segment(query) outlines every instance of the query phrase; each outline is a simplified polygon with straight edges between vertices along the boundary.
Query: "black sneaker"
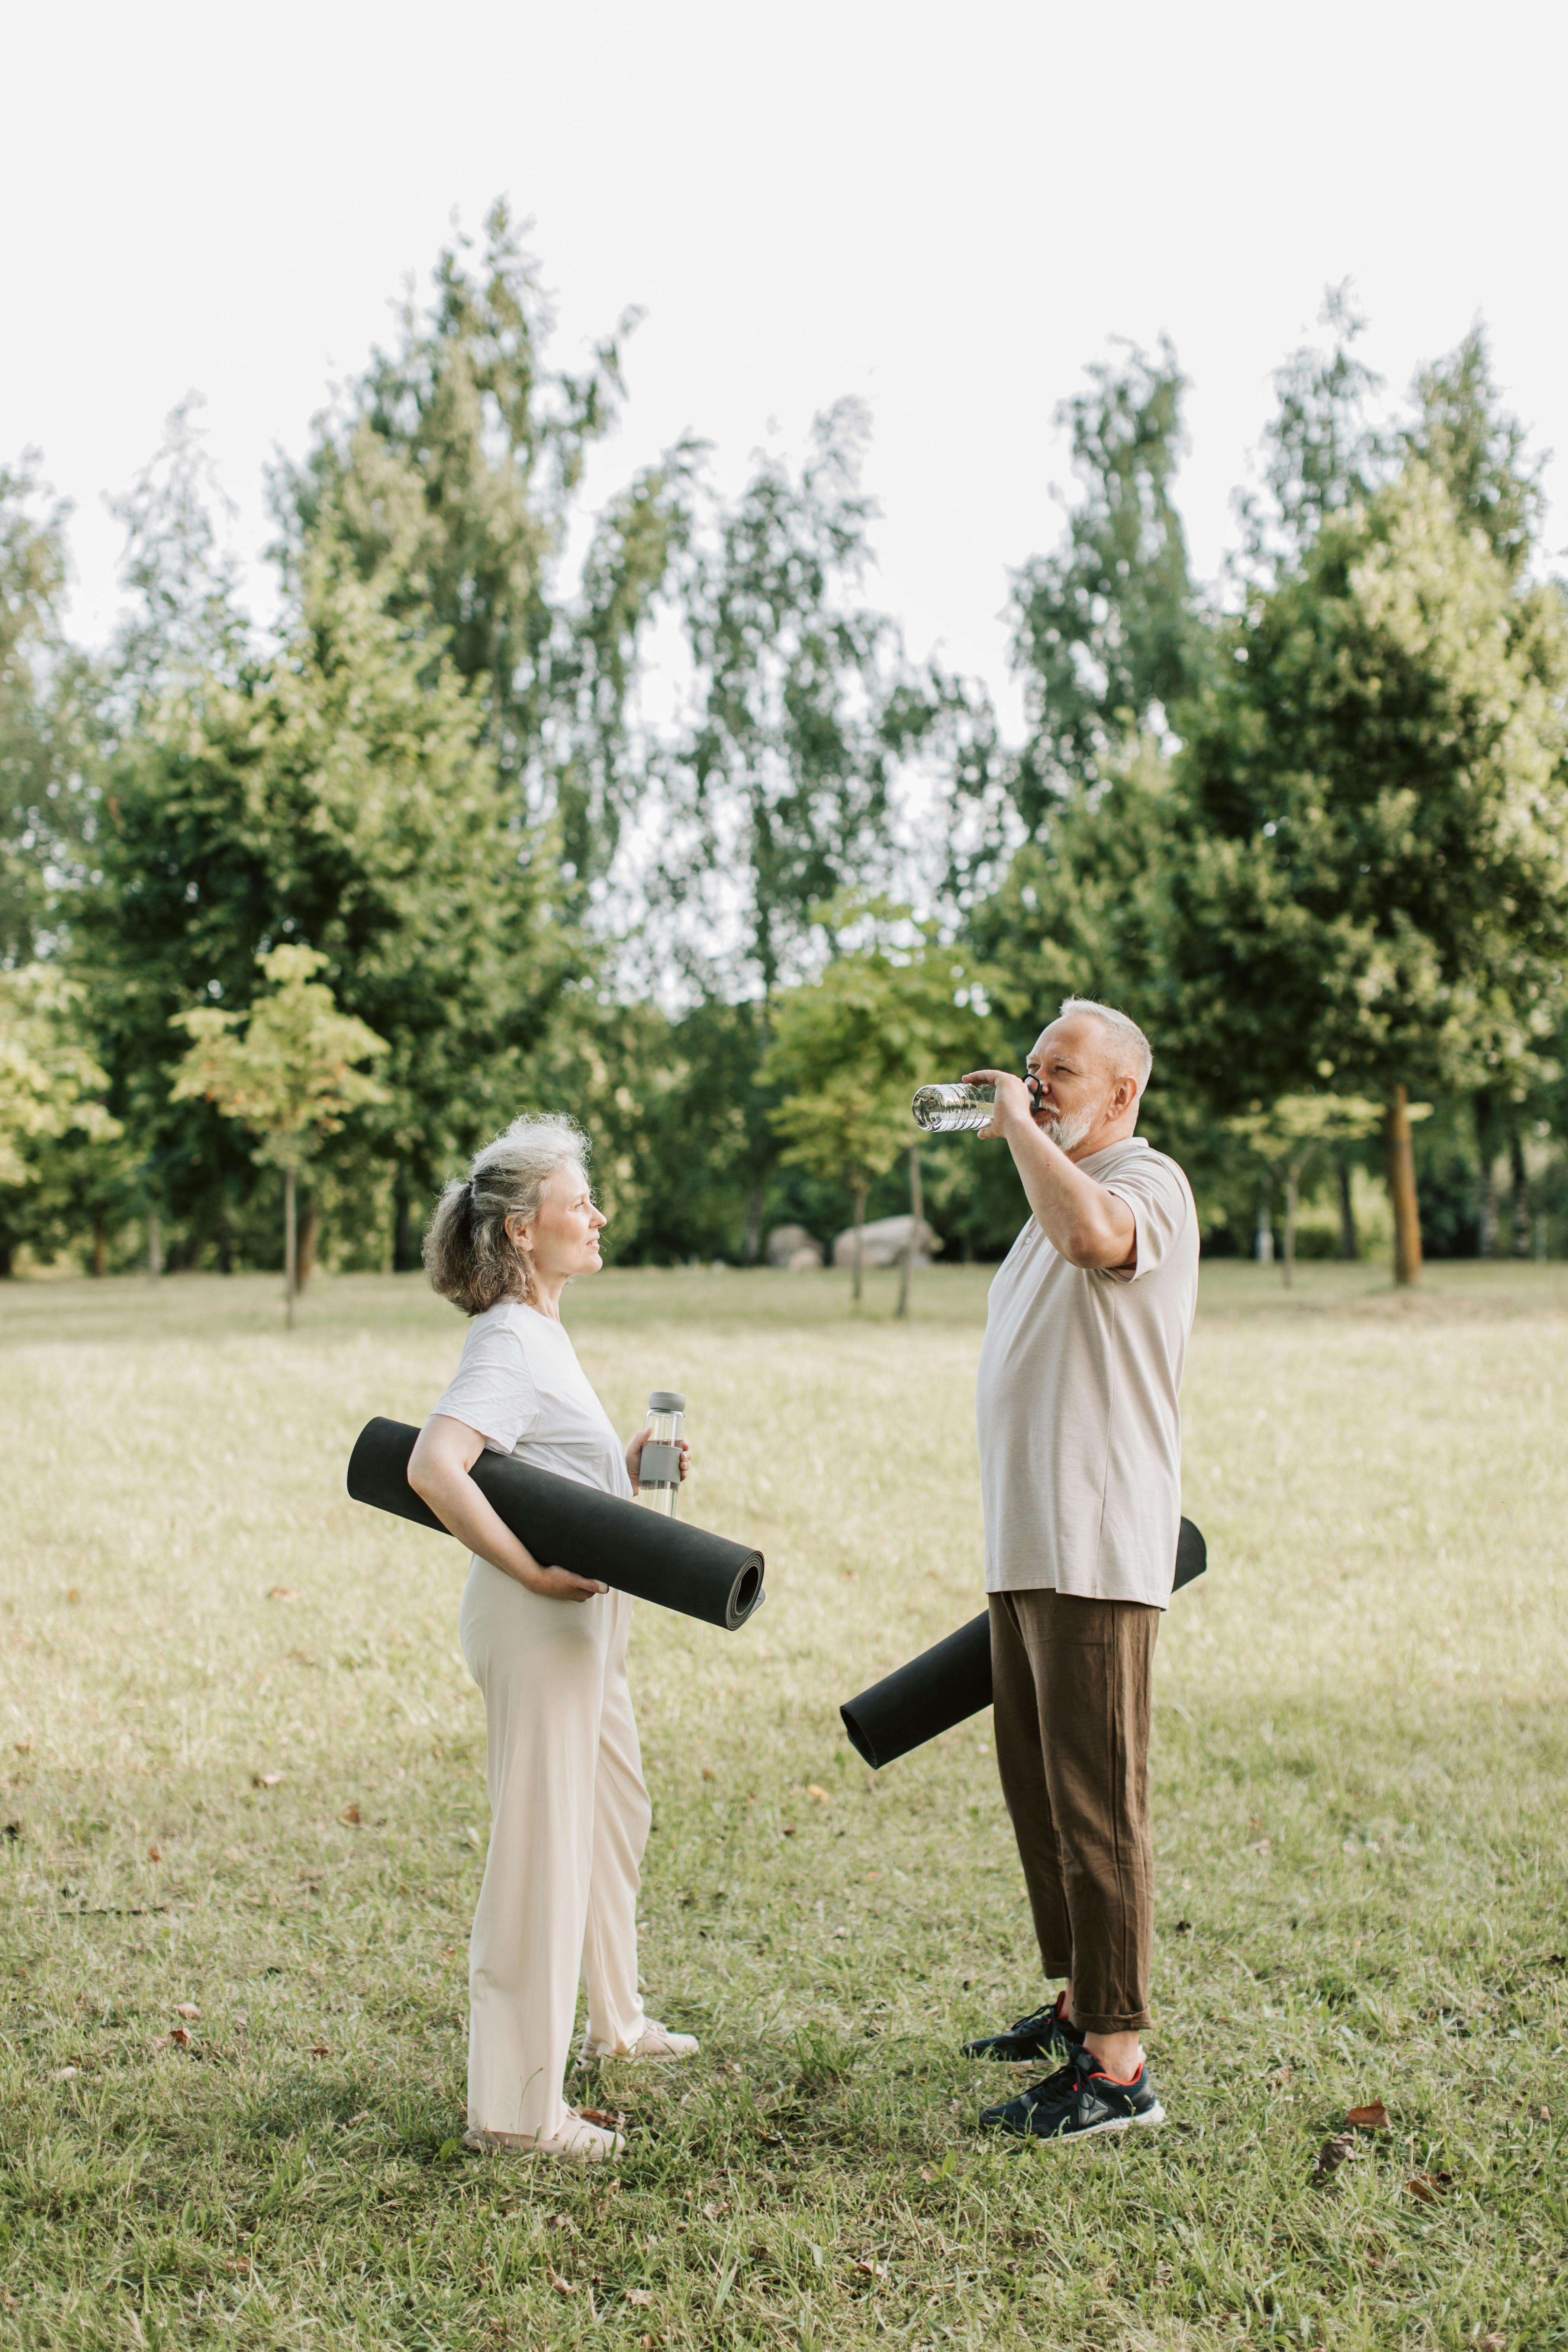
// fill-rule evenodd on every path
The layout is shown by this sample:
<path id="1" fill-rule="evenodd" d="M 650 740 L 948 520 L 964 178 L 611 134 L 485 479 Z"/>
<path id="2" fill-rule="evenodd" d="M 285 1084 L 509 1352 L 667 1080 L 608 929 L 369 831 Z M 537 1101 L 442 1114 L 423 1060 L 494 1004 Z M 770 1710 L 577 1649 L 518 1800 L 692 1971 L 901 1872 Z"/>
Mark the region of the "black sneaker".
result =
<path id="1" fill-rule="evenodd" d="M 1133 2126 L 1156 2126 L 1165 2119 L 1145 2062 L 1131 2083 L 1122 2083 L 1102 2073 L 1089 2050 L 1080 2047 L 1069 2063 L 1009 2102 L 982 2111 L 980 2126 L 1020 2137 L 1047 2140 L 1074 2139 L 1103 2132 L 1121 2132 Z"/>
<path id="2" fill-rule="evenodd" d="M 971 2058 L 987 2058 L 1015 2063 L 1055 2056 L 1069 2060 L 1083 2042 L 1083 2033 L 1066 2015 L 1064 1995 L 1058 1994 L 1055 2003 L 1021 2020 L 1003 2032 L 970 2042 L 963 2046 L 963 2055 Z"/>

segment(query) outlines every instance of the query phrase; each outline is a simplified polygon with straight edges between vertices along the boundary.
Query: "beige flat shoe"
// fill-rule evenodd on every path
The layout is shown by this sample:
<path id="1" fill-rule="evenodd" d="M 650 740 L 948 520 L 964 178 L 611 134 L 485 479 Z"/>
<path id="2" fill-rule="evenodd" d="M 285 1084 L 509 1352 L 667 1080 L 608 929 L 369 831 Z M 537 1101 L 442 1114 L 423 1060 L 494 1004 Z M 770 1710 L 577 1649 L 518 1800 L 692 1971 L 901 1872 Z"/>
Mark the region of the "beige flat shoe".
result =
<path id="1" fill-rule="evenodd" d="M 474 2151 L 503 2151 L 557 2158 L 578 2163 L 602 2162 L 624 2153 L 626 2143 L 622 2134 L 592 2123 L 574 2110 L 569 2109 L 558 2132 L 542 2137 L 475 2128 L 465 2133 L 463 2146 Z"/>
<path id="2" fill-rule="evenodd" d="M 673 2032 L 657 2021 L 647 2020 L 641 2034 L 628 2049 L 617 2051 L 585 2042 L 581 2054 L 584 2063 L 613 2059 L 622 2063 L 651 2062 L 668 2063 L 683 2061 L 697 2054 L 700 2046 L 696 2037 Z"/>

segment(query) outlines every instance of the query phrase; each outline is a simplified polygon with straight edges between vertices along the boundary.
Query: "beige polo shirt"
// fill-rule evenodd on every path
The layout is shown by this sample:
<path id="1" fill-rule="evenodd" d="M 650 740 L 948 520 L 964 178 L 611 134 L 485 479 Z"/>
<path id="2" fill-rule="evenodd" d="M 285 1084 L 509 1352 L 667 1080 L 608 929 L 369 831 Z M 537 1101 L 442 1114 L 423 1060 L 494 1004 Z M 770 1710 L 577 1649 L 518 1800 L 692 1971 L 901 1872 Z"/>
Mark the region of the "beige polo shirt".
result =
<path id="1" fill-rule="evenodd" d="M 1131 1274 L 1076 1267 L 1060 1255 L 1032 1216 L 991 1284 L 976 1400 L 988 1591 L 1043 1590 L 1166 1607 L 1170 1599 L 1180 1518 L 1180 1383 L 1198 1287 L 1198 1229 L 1194 1197 L 1181 1167 L 1136 1137 L 1110 1145 L 1077 1164 L 1131 1208 L 1137 1231 L 1137 1261 Z"/>

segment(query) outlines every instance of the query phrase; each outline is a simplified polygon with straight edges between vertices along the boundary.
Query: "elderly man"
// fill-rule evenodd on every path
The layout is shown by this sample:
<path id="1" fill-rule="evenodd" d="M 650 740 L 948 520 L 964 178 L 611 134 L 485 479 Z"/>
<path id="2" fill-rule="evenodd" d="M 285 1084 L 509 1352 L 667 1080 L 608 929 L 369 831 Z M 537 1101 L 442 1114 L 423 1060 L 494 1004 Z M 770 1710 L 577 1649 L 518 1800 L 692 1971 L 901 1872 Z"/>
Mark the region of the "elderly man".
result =
<path id="1" fill-rule="evenodd" d="M 1179 1382 L 1197 1294 L 1198 1237 L 1194 1203 L 1183 1171 L 1133 1132 L 1152 1060 L 1144 1034 L 1120 1011 L 1070 998 L 1027 1057 L 1028 1079 L 990 1069 L 970 1075 L 995 1085 L 994 1116 L 982 1135 L 1007 1141 L 1032 1213 L 991 1286 L 976 1393 L 998 1759 L 1047 1978 L 1067 1979 L 1055 2002 L 966 2051 L 1009 2061 L 1055 2057 L 1060 2066 L 1021 2095 L 983 2112 L 982 2125 L 1031 2138 L 1070 2139 L 1164 2120 L 1140 2042 L 1148 2025 L 1152 1924 L 1149 1759 L 1152 1664 L 1158 1622 L 1171 1593 L 1180 1517 Z"/>

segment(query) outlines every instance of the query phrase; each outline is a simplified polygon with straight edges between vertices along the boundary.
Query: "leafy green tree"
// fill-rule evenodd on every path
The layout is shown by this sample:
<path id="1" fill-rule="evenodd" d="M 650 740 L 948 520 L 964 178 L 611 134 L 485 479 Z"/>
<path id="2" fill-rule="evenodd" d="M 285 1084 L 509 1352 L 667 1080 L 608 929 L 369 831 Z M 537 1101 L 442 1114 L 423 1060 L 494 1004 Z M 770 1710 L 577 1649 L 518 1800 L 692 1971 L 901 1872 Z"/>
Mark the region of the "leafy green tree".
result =
<path id="1" fill-rule="evenodd" d="M 1249 594 L 1180 759 L 1184 835 L 1170 871 L 1173 978 L 1181 992 L 1184 1056 L 1213 1100 L 1309 1091 L 1319 1081 L 1379 1097 L 1386 1108 L 1399 1280 L 1418 1277 L 1420 1245 L 1408 1120 L 1409 1088 L 1472 1087 L 1488 1073 L 1516 1068 L 1556 1022 L 1568 937 L 1568 768 L 1563 758 L 1568 622 L 1557 590 L 1520 586 L 1480 530 L 1463 527 L 1444 484 L 1415 457 L 1371 501 L 1327 515 L 1300 563 Z"/>
<path id="2" fill-rule="evenodd" d="M 1251 579 L 1268 582 L 1282 568 L 1300 562 L 1327 518 L 1368 501 L 1385 480 L 1397 443 L 1379 407 L 1384 381 L 1360 359 L 1356 347 L 1367 323 L 1353 303 L 1348 282 L 1326 290 L 1320 323 L 1328 331 L 1328 343 L 1301 345 L 1275 373 L 1276 411 L 1263 438 L 1263 488 L 1239 500 L 1244 536 L 1240 568 Z"/>
<path id="3" fill-rule="evenodd" d="M 103 1145 L 114 1140 L 121 1130 L 100 1099 L 108 1081 L 87 1043 L 80 995 L 54 966 L 36 962 L 17 970 L 0 970 L 0 1274 L 10 1274 L 15 1246 L 26 1230 L 17 1223 L 25 1192 L 37 1188 L 49 1171 L 50 1150 L 66 1139 Z"/>
<path id="4" fill-rule="evenodd" d="M 0 967 L 10 968 L 54 947 L 60 889 L 83 866 L 93 797 L 90 780 L 95 682 L 90 666 L 66 640 L 59 614 L 67 580 L 66 509 L 41 484 L 33 457 L 16 468 L 0 468 Z"/>
<path id="5" fill-rule="evenodd" d="M 637 320 L 628 312 L 580 373 L 552 368 L 546 356 L 552 320 L 533 259 L 524 251 L 503 203 L 489 214 L 478 262 L 466 237 L 440 255 L 429 309 L 405 304 L 395 348 L 376 353 L 339 415 L 319 419 L 314 445 L 302 465 L 279 468 L 273 486 L 286 569 L 302 575 L 311 543 L 325 524 L 365 580 L 385 579 L 395 544 L 400 582 L 386 609 L 475 691 L 483 742 L 522 823 L 552 826 L 551 852 L 583 898 L 609 870 L 624 818 L 638 801 L 640 779 L 628 742 L 625 707 L 641 634 L 686 530 L 692 450 L 682 445 L 611 499 L 592 527 L 579 585 L 569 591 L 562 573 L 589 451 L 614 425 L 624 393 L 620 346 Z"/>
<path id="6" fill-rule="evenodd" d="M 551 841 L 530 835 L 483 742 L 479 701 L 441 654 L 439 631 L 394 613 L 403 597 L 420 492 L 405 478 L 402 513 L 388 490 L 384 567 L 366 581 L 322 512 L 301 567 L 299 620 L 277 660 L 247 666 L 233 682 L 198 674 L 152 705 L 110 765 L 100 853 L 104 881 L 76 915 L 77 957 L 93 980 L 117 1109 L 146 1138 L 154 1184 L 172 1209 L 213 1224 L 251 1181 L 249 1163 L 220 1120 L 170 1109 L 171 1015 L 198 1001 L 242 1010 L 256 987 L 256 955 L 277 944 L 305 943 L 330 957 L 338 1000 L 386 1040 L 385 1098 L 374 1120 L 344 1147 L 373 1151 L 394 1173 L 400 1262 L 412 1262 L 415 1213 L 453 1162 L 512 1113 L 529 1055 L 576 954 L 556 920 Z"/>
<path id="7" fill-rule="evenodd" d="M 915 1086 L 934 1076 L 974 1066 L 993 1041 L 975 972 L 963 955 L 939 941 L 934 926 L 912 925 L 908 911 L 881 902 L 844 898 L 819 911 L 819 919 L 837 935 L 839 948 L 817 979 L 782 992 L 774 1003 L 773 1035 L 759 1075 L 781 1097 L 768 1117 L 784 1141 L 784 1160 L 849 1191 L 855 1207 L 854 1300 L 862 1298 L 865 1203 L 869 1186 L 908 1152 L 914 1226 L 906 1260 L 899 1312 L 907 1313 L 921 1206 L 918 1141 L 908 1105 Z"/>
<path id="8" fill-rule="evenodd" d="M 1013 661 L 1026 686 L 1030 731 L 1013 783 L 1017 816 L 1031 839 L 1046 825 L 1065 793 L 1089 791 L 1122 765 L 1142 734 L 1163 740 L 1173 714 L 1203 672 L 1207 635 L 1191 582 L 1184 533 L 1173 493 L 1184 443 L 1181 410 L 1186 385 L 1168 341 L 1154 358 L 1131 346 L 1122 363 L 1090 366 L 1089 387 L 1061 404 L 1057 421 L 1070 431 L 1073 467 L 1082 488 L 1059 551 L 1029 560 L 1015 577 Z"/>
<path id="9" fill-rule="evenodd" d="M 386 1099 L 382 1087 L 354 1066 L 386 1055 L 387 1045 L 362 1022 L 339 1011 L 330 990 L 312 976 L 326 966 L 326 957 L 302 945 L 279 946 L 258 960 L 268 988 L 245 1015 L 209 1006 L 193 1008 L 173 1018 L 191 1041 L 174 1073 L 171 1100 L 205 1098 L 261 1139 L 256 1157 L 281 1170 L 284 1181 L 284 1252 L 287 1323 L 292 1328 L 296 1289 L 296 1182 L 300 1167 L 326 1136 L 337 1130 L 353 1110 Z"/>
<path id="10" fill-rule="evenodd" d="M 764 459 L 736 504 L 724 509 L 682 573 L 683 611 L 695 667 L 693 730 L 661 767 L 668 843 L 659 887 L 695 920 L 683 936 L 689 967 L 708 992 L 770 992 L 810 967 L 816 906 L 845 890 L 875 887 L 890 864 L 895 782 L 901 761 L 926 737 L 933 706 L 906 662 L 896 625 L 862 601 L 872 508 L 858 479 L 867 419 L 857 404 L 846 402 L 816 421 L 810 454 L 797 478 L 780 459 Z"/>
<path id="11" fill-rule="evenodd" d="M 1288 1287 L 1293 1280 L 1301 1182 L 1312 1163 L 1323 1151 L 1360 1140 L 1375 1131 L 1384 1120 L 1383 1106 L 1364 1097 L 1320 1095 L 1281 1096 L 1266 1110 L 1261 1108 L 1232 1118 L 1227 1126 L 1260 1159 L 1270 1174 L 1283 1174 L 1286 1198 L 1282 1279 Z M 1413 1118 L 1429 1106 L 1410 1106 Z"/>

